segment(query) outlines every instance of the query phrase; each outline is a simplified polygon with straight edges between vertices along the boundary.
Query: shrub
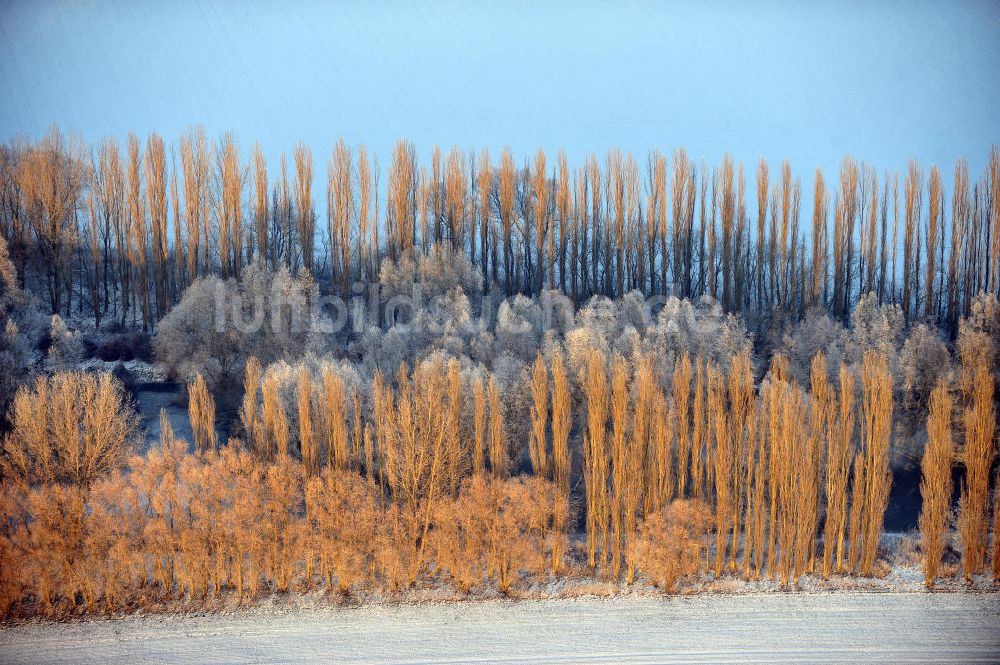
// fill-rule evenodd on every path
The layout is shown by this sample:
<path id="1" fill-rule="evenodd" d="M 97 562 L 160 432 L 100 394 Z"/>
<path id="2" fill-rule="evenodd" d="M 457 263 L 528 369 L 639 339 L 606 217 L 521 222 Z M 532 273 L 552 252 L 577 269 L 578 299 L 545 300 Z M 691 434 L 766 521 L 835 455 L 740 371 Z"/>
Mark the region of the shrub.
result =
<path id="1" fill-rule="evenodd" d="M 436 508 L 437 527 L 434 533 L 436 561 L 450 573 L 459 589 L 465 591 L 480 585 L 486 578 L 492 578 L 501 593 L 507 593 L 524 569 L 541 570 L 548 564 L 545 556 L 546 534 L 551 530 L 560 499 L 552 483 L 538 478 L 522 477 L 505 480 L 489 476 L 478 475 L 466 480 L 458 497 L 441 501 Z"/>
<path id="2" fill-rule="evenodd" d="M 637 537 L 633 541 L 633 558 L 637 563 L 640 570 L 653 584 L 667 592 L 676 591 L 678 582 L 701 572 L 711 518 L 711 511 L 705 503 L 696 499 L 679 499 L 672 502 L 666 507 L 649 514 L 640 524 Z"/>
<path id="3" fill-rule="evenodd" d="M 319 476 L 311 478 L 306 485 L 306 513 L 313 539 L 313 548 L 319 559 L 320 573 L 329 589 L 336 589 L 346 594 L 354 584 L 367 576 L 374 552 L 376 530 L 380 521 L 380 507 L 373 486 L 355 473 L 326 468 Z"/>
<path id="4" fill-rule="evenodd" d="M 11 412 L 12 430 L 3 443 L 3 474 L 25 484 L 34 485 L 57 482 L 86 487 L 124 462 L 135 442 L 140 419 L 120 383 L 108 374 L 61 373 L 50 377 L 39 377 L 33 388 L 22 387 L 15 396 Z"/>
<path id="5" fill-rule="evenodd" d="M 136 331 L 116 333 L 98 342 L 94 351 L 94 355 L 104 361 L 126 361 L 137 359 L 149 362 L 153 357 L 153 350 L 148 336 Z"/>

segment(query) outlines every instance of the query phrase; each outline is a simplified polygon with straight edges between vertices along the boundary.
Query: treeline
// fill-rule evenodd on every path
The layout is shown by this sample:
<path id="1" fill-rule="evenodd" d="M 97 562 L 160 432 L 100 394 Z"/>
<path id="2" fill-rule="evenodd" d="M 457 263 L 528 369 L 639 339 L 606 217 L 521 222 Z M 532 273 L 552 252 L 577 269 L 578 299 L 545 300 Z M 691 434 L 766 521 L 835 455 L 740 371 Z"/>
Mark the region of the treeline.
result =
<path id="1" fill-rule="evenodd" d="M 542 151 L 520 165 L 508 148 L 497 155 L 433 148 L 431 164 L 419 164 L 413 144 L 401 140 L 392 150 L 382 189 L 379 163 L 363 145 L 355 149 L 339 140 L 327 163 L 325 224 L 317 223 L 312 152 L 302 143 L 277 168 L 267 163 L 258 144 L 243 154 L 231 133 L 210 142 L 203 130 L 192 130 L 169 148 L 160 136 L 129 137 L 124 147 L 109 137 L 94 149 L 55 130 L 36 142 L 13 140 L 0 148 L 0 227 L 23 287 L 28 279 L 44 294 L 52 313 L 84 313 L 152 326 L 200 275 L 236 276 L 251 263 L 311 272 L 332 291 L 348 295 L 353 282 L 376 282 L 381 259 L 447 242 L 468 257 L 491 285 L 507 295 L 559 288 L 579 304 L 595 293 L 617 298 L 631 290 L 690 298 L 708 293 L 728 311 L 767 314 L 777 308 L 795 317 L 814 306 L 823 306 L 845 321 L 857 299 L 868 292 L 901 306 L 907 320 L 933 319 L 953 333 L 977 293 L 1000 291 L 1000 151 L 993 147 L 984 174 L 972 181 L 965 160 L 956 164 L 949 193 L 937 165 L 925 172 L 912 160 L 904 174 L 879 173 L 875 167 L 845 158 L 833 183 L 818 169 L 812 181 L 812 210 L 802 210 L 802 182 L 785 160 L 776 170 L 763 159 L 751 171 L 727 156 L 720 165 L 696 164 L 681 148 L 668 155 L 652 149 L 644 162 L 616 148 L 572 167 L 561 150 L 553 160 Z"/>
<path id="2" fill-rule="evenodd" d="M 800 221 L 801 188 L 785 163 L 773 183 L 766 164 L 758 166 L 756 217 L 747 202 L 744 170 L 728 158 L 716 169 L 652 152 L 643 179 L 633 157 L 614 151 L 571 172 L 564 155 L 549 169 L 543 153 L 520 169 L 507 149 L 498 160 L 436 151 L 429 169 L 418 165 L 413 147 L 402 141 L 393 152 L 383 196 L 375 159 L 338 143 L 328 171 L 327 229 L 317 228 L 310 151 L 301 145 L 272 180 L 259 148 L 245 165 L 232 136 L 211 144 L 200 131 L 189 132 L 174 151 L 158 138 L 102 141 L 95 154 L 54 131 L 37 143 L 12 142 L 1 149 L 0 315 L 0 406 L 4 407 L 0 492 L 0 593 L 5 616 L 107 610 L 323 587 L 346 593 L 434 584 L 507 592 L 550 576 L 591 576 L 621 584 L 645 578 L 669 590 L 704 573 L 796 584 L 803 575 L 879 575 L 885 571 L 878 549 L 892 479 L 890 466 L 900 455 L 922 460 L 921 552 L 927 583 L 951 573 L 956 548 L 966 580 L 997 564 L 996 429 L 1000 151 L 992 150 L 986 173 L 973 187 L 960 163 L 950 206 L 935 168 L 926 182 L 914 164 L 902 183 L 845 159 L 836 188 L 817 173 L 812 233 Z M 72 373 L 90 353 L 83 342 L 129 346 L 147 335 L 99 330 L 104 319 L 153 327 L 156 360 L 186 386 L 192 441 L 178 442 L 164 419 L 160 444 L 137 457 L 138 418 L 121 385 L 107 376 Z M 354 281 L 376 284 L 382 301 L 420 289 L 405 320 L 389 319 L 352 297 L 349 328 L 328 334 L 311 306 L 323 291 L 354 294 Z M 256 327 L 229 320 L 252 308 L 276 319 Z M 71 321 L 38 315 L 38 294 Z M 650 310 L 643 294 L 678 294 Z M 72 323 L 93 313 L 96 327 Z"/>
<path id="3" fill-rule="evenodd" d="M 892 476 L 889 467 L 893 412 L 892 379 L 886 358 L 866 352 L 858 377 L 845 366 L 833 378 L 821 353 L 813 358 L 808 386 L 797 383 L 781 354 L 756 386 L 747 351 L 723 365 L 684 355 L 677 359 L 666 389 L 650 356 L 588 351 L 583 372 L 573 375 L 559 350 L 537 358 L 530 373 L 531 421 L 527 441 L 513 439 L 494 378 L 463 374 L 459 361 L 434 355 L 388 380 L 377 373 L 367 396 L 356 393 L 331 366 L 294 368 L 290 408 L 280 394 L 290 384 L 252 359 L 247 365 L 241 418 L 246 438 L 221 444 L 215 435 L 213 399 L 200 376 L 188 387 L 194 451 L 174 437 L 166 417 L 161 417 L 161 441 L 144 455 L 125 460 L 138 423 L 121 385 L 106 375 L 57 374 L 20 390 L 11 409 L 13 428 L 3 444 L 0 593 L 5 615 L 109 611 L 195 601 L 231 594 L 241 598 L 324 587 L 344 593 L 372 587 L 394 591 L 426 583 L 448 584 L 463 592 L 490 586 L 508 593 L 522 580 L 581 574 L 628 584 L 642 577 L 668 590 L 704 571 L 794 586 L 804 574 L 881 576 L 879 544 Z M 994 380 L 982 354 L 987 348 L 969 348 L 954 392 L 943 377 L 931 398 L 922 486 L 921 547 L 928 587 L 938 575 L 952 525 L 951 477 L 957 460 L 964 469 L 956 522 L 963 575 L 970 580 L 991 562 L 994 579 L 1000 574 L 996 496 L 992 510 L 992 554 L 989 479 L 995 444 Z"/>

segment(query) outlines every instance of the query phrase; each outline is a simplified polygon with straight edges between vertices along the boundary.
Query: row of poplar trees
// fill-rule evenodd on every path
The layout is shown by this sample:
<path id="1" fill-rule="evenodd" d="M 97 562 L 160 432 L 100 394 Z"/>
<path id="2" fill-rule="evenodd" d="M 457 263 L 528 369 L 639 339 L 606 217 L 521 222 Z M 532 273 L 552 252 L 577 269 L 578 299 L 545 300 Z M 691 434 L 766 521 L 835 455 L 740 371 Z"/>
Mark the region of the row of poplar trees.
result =
<path id="1" fill-rule="evenodd" d="M 845 157 L 833 183 L 817 168 L 812 181 L 812 210 L 802 210 L 802 183 L 785 160 L 775 174 L 762 158 L 751 175 L 727 154 L 719 165 L 698 164 L 681 148 L 669 155 L 651 149 L 644 163 L 617 148 L 572 167 L 561 150 L 552 161 L 542 149 L 519 165 L 508 147 L 499 153 L 432 149 L 430 164 L 420 164 L 413 144 L 402 140 L 393 147 L 382 190 L 379 162 L 365 147 L 336 142 L 327 166 L 325 228 L 317 225 L 312 152 L 302 143 L 274 169 L 258 144 L 246 156 L 230 133 L 210 142 L 203 129 L 191 130 L 169 148 L 160 136 L 101 139 L 95 149 L 54 129 L 39 141 L 13 140 L 0 148 L 0 225 L 21 279 L 34 279 L 54 313 L 77 309 L 152 326 L 195 278 L 211 272 L 234 277 L 250 262 L 313 272 L 336 292 L 348 293 L 354 281 L 375 281 L 381 259 L 446 241 L 462 251 L 506 295 L 559 288 L 579 302 L 596 293 L 615 297 L 635 288 L 649 294 L 712 295 L 730 311 L 769 311 L 777 307 L 794 314 L 820 304 L 846 319 L 858 295 L 874 291 L 882 301 L 900 303 L 907 318 L 933 318 L 953 332 L 976 292 L 1000 292 L 1000 153 L 993 147 L 984 174 L 971 182 L 966 161 L 956 163 L 949 193 L 937 165 L 924 171 L 912 160 L 903 174 L 883 172 Z"/>
<path id="2" fill-rule="evenodd" d="M 889 461 L 893 424 L 893 380 L 887 359 L 873 350 L 865 354 L 857 376 L 845 365 L 831 378 L 823 353 L 814 356 L 808 387 L 797 384 L 783 355 L 775 356 L 764 379 L 755 385 L 749 352 L 738 353 L 726 367 L 684 355 L 678 358 L 665 382 L 652 355 L 625 356 L 589 351 L 579 376 L 573 376 L 559 350 L 538 356 L 530 371 L 530 429 L 523 450 L 507 431 L 500 389 L 492 378 L 475 377 L 466 387 L 456 361 L 428 360 L 409 370 L 404 364 L 394 382 L 377 375 L 368 396 L 350 391 L 336 372 L 325 368 L 318 382 L 306 368 L 299 368 L 294 413 L 287 411 L 276 382 L 251 359 L 246 374 L 246 397 L 240 414 L 250 447 L 266 460 L 294 455 L 302 460 L 307 475 L 318 475 L 324 467 L 356 470 L 417 513 L 437 497 L 456 496 L 464 478 L 488 473 L 502 480 L 522 470 L 553 484 L 562 504 L 579 505 L 588 566 L 607 576 L 632 580 L 639 568 L 637 542 L 643 520 L 683 498 L 706 503 L 714 520 L 713 571 L 796 583 L 806 573 L 875 575 L 892 478 Z M 952 526 L 952 477 L 957 464 L 964 466 L 957 520 L 965 578 L 982 572 L 986 564 L 990 516 L 989 475 L 995 451 L 994 379 L 987 364 L 964 355 L 955 395 L 943 375 L 931 397 L 927 425 L 929 437 L 923 459 L 921 549 L 928 585 L 936 578 Z M 214 447 L 214 407 L 200 377 L 190 386 L 191 418 L 199 451 Z M 575 528 L 568 512 L 556 511 L 550 534 L 567 542 Z M 552 547 L 553 571 L 559 571 L 565 548 Z"/>

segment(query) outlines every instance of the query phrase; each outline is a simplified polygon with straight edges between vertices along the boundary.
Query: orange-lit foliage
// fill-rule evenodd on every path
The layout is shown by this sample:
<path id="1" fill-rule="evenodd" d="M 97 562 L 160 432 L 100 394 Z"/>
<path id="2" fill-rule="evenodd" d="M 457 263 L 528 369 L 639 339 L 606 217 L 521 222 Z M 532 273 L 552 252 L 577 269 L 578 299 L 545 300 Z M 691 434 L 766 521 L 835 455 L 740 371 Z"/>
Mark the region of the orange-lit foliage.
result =
<path id="1" fill-rule="evenodd" d="M 62 373 L 49 377 L 39 377 L 33 387 L 22 387 L 15 396 L 10 413 L 12 430 L 3 440 L 1 460 L 3 476 L 25 484 L 66 483 L 86 487 L 125 461 L 134 440 L 139 420 L 120 383 L 109 374 Z"/>
<path id="2" fill-rule="evenodd" d="M 702 501 L 678 499 L 661 509 L 648 514 L 639 526 L 634 545 L 634 558 L 640 571 L 657 586 L 668 592 L 675 591 L 679 580 L 696 575 L 701 569 L 707 544 L 707 535 L 711 517 L 710 509 Z"/>
<path id="3" fill-rule="evenodd" d="M 584 475 L 586 490 L 587 521 L 586 525 L 589 565 L 594 568 L 600 560 L 602 569 L 609 551 L 607 545 L 610 510 L 608 494 L 608 480 L 609 460 L 607 441 L 607 419 L 609 396 L 604 360 L 597 351 L 592 351 L 587 359 L 587 367 L 584 382 L 584 391 L 587 403 L 587 425 L 584 437 Z M 601 553 L 598 559 L 598 549 Z"/>
<path id="4" fill-rule="evenodd" d="M 886 358 L 867 353 L 862 367 L 863 409 L 862 436 L 867 460 L 865 476 L 868 487 L 866 498 L 861 569 L 861 575 L 871 575 L 874 570 L 878 541 L 881 534 L 892 481 L 888 460 L 893 413 L 892 379 Z"/>
<path id="5" fill-rule="evenodd" d="M 840 572 L 844 563 L 844 541 L 847 523 L 847 505 L 848 484 L 851 462 L 851 442 L 854 429 L 855 413 L 854 409 L 855 389 L 855 379 L 842 364 L 840 371 L 840 391 L 836 414 L 828 423 L 828 432 L 826 466 L 826 491 L 827 513 L 824 529 L 824 562 L 823 571 L 824 577 L 828 577 L 833 571 Z"/>
<path id="6" fill-rule="evenodd" d="M 549 468 L 549 460 L 546 435 L 549 419 L 549 386 L 548 371 L 543 357 L 539 351 L 532 370 L 531 393 L 532 397 L 531 418 L 532 426 L 530 436 L 529 453 L 533 471 L 537 476 L 544 477 L 548 476 Z"/>
<path id="7" fill-rule="evenodd" d="M 199 373 L 193 382 L 188 385 L 189 419 L 192 428 L 196 449 L 200 452 L 206 452 L 217 448 L 217 434 L 215 428 L 215 404 L 214 399 L 207 387 L 204 377 Z"/>
<path id="8" fill-rule="evenodd" d="M 966 580 L 971 580 L 971 576 L 982 572 L 986 563 L 986 553 L 989 518 L 989 471 L 995 452 L 996 411 L 994 405 L 994 380 L 988 366 L 981 364 L 967 372 L 971 377 L 971 404 L 964 410 L 963 421 L 965 438 L 964 461 L 966 471 L 960 499 L 958 521 L 963 550 L 962 565 Z"/>
<path id="9" fill-rule="evenodd" d="M 995 585 L 1000 577 L 1000 488 L 1000 471 L 999 469 L 994 479 L 994 490 L 993 513 L 992 531 L 993 545 L 991 559 L 991 566 Z"/>
<path id="10" fill-rule="evenodd" d="M 438 580 L 466 592 L 490 586 L 507 593 L 526 576 L 578 571 L 584 562 L 596 573 L 629 583 L 639 574 L 670 591 L 707 564 L 708 529 L 714 526 L 714 570 L 734 569 L 742 542 L 744 575 L 794 583 L 813 570 L 818 519 L 826 512 L 824 575 L 841 565 L 846 526 L 851 526 L 849 569 L 872 575 L 887 490 L 892 381 L 884 358 L 868 353 L 862 367 L 860 452 L 853 457 L 855 383 L 847 368 L 841 370 L 839 400 L 820 354 L 813 360 L 809 394 L 793 380 L 786 357 L 777 356 L 756 397 L 749 354 L 734 356 L 727 376 L 713 360 L 681 358 L 675 366 L 671 400 L 662 390 L 653 356 L 612 354 L 610 372 L 604 354 L 591 348 L 577 377 L 570 378 L 561 349 L 552 349 L 550 366 L 541 358 L 525 382 L 534 405 L 532 474 L 519 476 L 511 458 L 512 442 L 498 377 L 475 373 L 467 380 L 457 362 L 437 354 L 387 381 L 377 372 L 367 395 L 346 389 L 345 380 L 329 367 L 318 381 L 303 367 L 289 384 L 250 361 L 245 381 L 248 393 L 241 412 L 247 442 L 209 443 L 213 415 L 197 381 L 190 386 L 198 454 L 190 454 L 163 416 L 160 443 L 122 467 L 137 419 L 119 386 L 107 377 L 57 375 L 19 393 L 4 450 L 4 480 L 0 491 L 0 608 L 6 616 L 110 611 L 130 607 L 205 607 L 224 596 L 242 600 L 265 594 L 320 589 L 347 595 L 368 588 L 396 591 Z M 991 441 L 988 372 L 980 372 L 970 384 L 965 433 L 967 466 L 979 439 Z M 949 507 L 947 487 L 930 490 L 925 470 L 925 513 L 935 512 L 938 528 Z M 941 451 L 943 407 L 932 399 L 928 461 Z M 586 505 L 586 535 L 573 533 L 570 504 L 577 486 Z M 573 477 L 573 452 L 581 442 L 582 474 Z M 987 543 L 985 508 L 976 524 L 983 548 Z M 856 468 L 849 517 L 847 495 L 852 456 Z M 680 497 L 682 477 L 691 481 L 684 491 L 706 499 Z M 949 464 L 933 464 L 940 485 Z M 573 418 L 575 388 L 584 412 Z M 694 401 L 686 392 L 697 367 Z M 939 550 L 927 536 L 927 556 Z M 826 473 L 825 507 L 820 503 Z"/>
<path id="11" fill-rule="evenodd" d="M 315 538 L 314 553 L 319 558 L 319 573 L 330 590 L 335 587 L 346 594 L 355 583 L 369 575 L 373 554 L 372 549 L 378 525 L 380 505 L 372 486 L 360 476 L 354 473 L 327 468 L 318 476 L 310 479 L 306 485 L 305 503 L 309 529 Z"/>
<path id="12" fill-rule="evenodd" d="M 745 529 L 746 525 L 741 523 L 741 507 L 749 501 L 749 460 L 756 437 L 754 411 L 754 391 L 751 361 L 749 351 L 744 351 L 733 358 L 729 379 L 730 420 L 729 431 L 732 462 L 730 472 L 726 479 L 731 488 L 731 536 L 729 566 L 730 573 L 735 570 L 741 527 Z"/>
<path id="13" fill-rule="evenodd" d="M 951 420 L 953 403 L 946 380 L 941 378 L 931 395 L 927 425 L 928 438 L 921 464 L 922 475 L 920 489 L 922 500 L 919 522 L 925 584 L 928 588 L 932 587 L 945 550 L 947 533 L 949 529 L 950 508 L 952 493 L 952 468 L 954 457 Z"/>
<path id="14" fill-rule="evenodd" d="M 677 494 L 681 499 L 686 496 L 689 461 L 691 452 L 690 425 L 690 413 L 689 409 L 692 373 L 692 367 L 690 357 L 685 353 L 675 362 L 673 378 L 673 395 L 677 424 L 676 428 L 678 469 L 677 474 Z"/>
<path id="15" fill-rule="evenodd" d="M 553 548 L 552 568 L 554 572 L 558 572 L 562 566 L 563 551 L 567 540 L 565 532 L 568 525 L 568 509 L 571 491 L 570 480 L 572 469 L 572 456 L 569 439 L 572 422 L 572 398 L 569 380 L 561 351 L 556 350 L 552 360 L 552 438 L 554 489 L 558 494 L 556 502 L 557 509 L 565 506 L 565 510 L 556 510 L 553 528 Z"/>
<path id="16" fill-rule="evenodd" d="M 549 482 L 539 478 L 524 477 L 506 480 L 477 474 L 466 481 L 458 497 L 441 501 L 437 507 L 438 527 L 433 534 L 437 563 L 449 572 L 460 590 L 467 591 L 492 579 L 501 593 L 508 592 L 522 570 L 541 571 L 547 566 L 546 543 L 542 535 L 551 529 L 555 513 L 566 508 L 555 504 L 562 501 Z"/>

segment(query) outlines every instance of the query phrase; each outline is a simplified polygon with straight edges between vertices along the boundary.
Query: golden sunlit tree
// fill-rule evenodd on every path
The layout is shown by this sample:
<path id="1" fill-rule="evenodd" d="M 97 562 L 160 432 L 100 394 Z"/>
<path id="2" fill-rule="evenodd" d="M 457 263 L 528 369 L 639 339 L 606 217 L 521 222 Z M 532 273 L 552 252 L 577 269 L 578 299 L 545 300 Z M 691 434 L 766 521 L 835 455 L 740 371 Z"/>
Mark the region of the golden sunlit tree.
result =
<path id="1" fill-rule="evenodd" d="M 922 175 L 915 160 L 910 160 L 905 181 L 904 198 L 905 211 L 904 220 L 904 229 L 902 279 L 903 280 L 901 302 L 904 314 L 908 319 L 913 309 L 913 295 L 916 288 L 919 259 L 919 241 L 914 237 L 914 233 L 919 233 L 919 221 L 922 204 Z"/>
<path id="2" fill-rule="evenodd" d="M 268 195 L 268 185 L 267 164 L 262 150 L 259 144 L 255 144 L 252 155 L 254 181 L 253 200 L 253 224 L 254 256 L 260 265 L 267 265 L 270 254 L 269 242 L 270 238 L 270 217 Z"/>
<path id="3" fill-rule="evenodd" d="M 202 272 L 207 270 L 209 246 L 207 242 L 209 235 L 208 207 L 209 203 L 209 167 L 208 146 L 203 127 L 186 133 L 180 140 L 180 149 L 185 207 L 185 228 L 187 243 L 186 251 L 187 259 L 187 278 L 193 281 Z M 204 235 L 205 242 L 201 241 Z"/>
<path id="4" fill-rule="evenodd" d="M 994 445 L 997 418 L 994 403 L 994 379 L 989 367 L 983 364 L 979 364 L 971 371 L 971 401 L 964 411 L 962 420 L 965 440 L 962 458 L 965 465 L 965 477 L 963 481 L 959 506 L 958 526 L 962 544 L 962 568 L 967 581 L 971 581 L 972 575 L 981 573 L 985 567 L 989 517 L 989 471 L 995 454 Z"/>
<path id="5" fill-rule="evenodd" d="M 497 208 L 503 240 L 504 254 L 504 280 L 505 292 L 509 295 L 513 293 L 513 254 L 512 241 L 513 237 L 512 226 L 514 222 L 514 204 L 516 173 L 512 155 L 509 147 L 505 147 L 501 153 L 498 177 L 497 200 Z"/>
<path id="6" fill-rule="evenodd" d="M 845 561 L 844 542 L 847 524 L 848 488 L 852 458 L 852 442 L 855 426 L 855 404 L 856 386 L 854 377 L 845 365 L 841 365 L 840 371 L 838 408 L 835 421 L 831 425 L 831 432 L 828 440 L 826 465 L 827 479 L 826 487 L 827 515 L 824 531 L 824 575 L 829 576 L 833 570 L 841 572 Z"/>
<path id="7" fill-rule="evenodd" d="M 32 386 L 22 386 L 15 396 L 10 410 L 11 430 L 3 440 L 2 470 L 5 477 L 26 485 L 64 483 L 84 488 L 89 487 L 98 479 L 124 463 L 134 444 L 139 425 L 139 418 L 122 385 L 109 374 L 60 373 L 49 377 L 39 377 Z"/>
<path id="8" fill-rule="evenodd" d="M 707 370 L 708 383 L 707 406 L 711 428 L 714 433 L 714 445 L 709 446 L 711 453 L 707 462 L 713 466 L 712 475 L 715 481 L 715 530 L 716 542 L 714 572 L 717 577 L 721 576 L 734 518 L 737 511 L 733 482 L 735 459 L 732 436 L 730 430 L 729 406 L 727 402 L 724 377 L 714 364 L 709 364 Z"/>
<path id="9" fill-rule="evenodd" d="M 535 475 L 545 478 L 549 475 L 549 459 L 547 451 L 547 431 L 549 419 L 549 385 L 548 372 L 544 358 L 539 351 L 533 364 L 531 387 L 532 404 L 531 409 L 531 431 L 529 441 L 529 455 L 533 470 Z"/>
<path id="10" fill-rule="evenodd" d="M 349 295 L 350 283 L 350 236 L 355 204 L 354 199 L 352 157 L 351 151 L 343 140 L 339 139 L 333 149 L 328 168 L 327 199 L 327 231 L 333 280 L 339 282 L 341 293 L 345 298 Z"/>
<path id="11" fill-rule="evenodd" d="M 53 127 L 37 145 L 29 147 L 21 157 L 17 183 L 22 195 L 33 240 L 39 254 L 38 266 L 43 276 L 43 288 L 47 296 L 50 312 L 55 313 L 68 310 L 67 302 L 72 296 L 68 281 L 71 277 L 71 264 L 78 238 L 75 215 L 85 183 L 86 172 L 79 152 L 82 147 Z"/>
<path id="12" fill-rule="evenodd" d="M 215 401 L 208 389 L 203 375 L 199 373 L 192 382 L 188 384 L 188 403 L 189 419 L 192 429 L 196 449 L 200 454 L 215 450 L 217 446 L 217 435 L 215 427 Z"/>
<path id="13" fill-rule="evenodd" d="M 572 455 L 569 438 L 572 425 L 572 397 L 571 388 L 562 352 L 558 349 L 553 353 L 551 362 L 552 380 L 552 419 L 551 423 L 553 476 L 559 503 L 567 506 L 567 511 L 555 511 L 556 520 L 552 526 L 558 540 L 553 548 L 552 569 L 557 572 L 561 569 L 566 540 L 565 533 L 568 527 L 568 507 L 571 493 L 570 480 L 572 469 Z"/>
<path id="14" fill-rule="evenodd" d="M 257 357 L 249 357 L 245 367 L 244 386 L 244 395 L 240 409 L 240 417 L 243 428 L 245 440 L 252 450 L 264 457 L 266 449 L 263 427 L 257 408 L 257 402 L 262 376 L 262 367 Z"/>
<path id="15" fill-rule="evenodd" d="M 152 133 L 147 140 L 146 159 L 146 196 L 150 215 L 151 237 L 151 251 L 153 259 L 153 286 L 156 297 L 156 318 L 162 317 L 169 308 L 168 295 L 168 227 L 165 148 L 162 138 Z"/>
<path id="16" fill-rule="evenodd" d="M 320 465 L 320 455 L 313 427 L 313 396 L 312 379 L 307 368 L 303 365 L 299 370 L 297 378 L 297 407 L 298 413 L 300 453 L 306 476 L 311 477 L 318 474 Z"/>
<path id="17" fill-rule="evenodd" d="M 952 491 L 952 468 L 954 457 L 951 422 L 953 402 L 946 379 L 941 377 L 931 394 L 927 424 L 928 438 L 921 464 L 922 473 L 920 491 L 922 501 L 919 522 L 923 568 L 926 587 L 932 587 L 944 554 L 950 523 L 950 514 Z"/>
<path id="18" fill-rule="evenodd" d="M 217 183 L 218 191 L 216 197 L 219 236 L 218 240 L 222 277 L 237 276 L 240 272 L 243 262 L 243 251 L 242 230 L 243 226 L 242 199 L 244 176 L 239 161 L 238 148 L 232 133 L 225 133 L 221 138 L 217 153 Z"/>
<path id="19" fill-rule="evenodd" d="M 603 569 L 607 555 L 608 522 L 610 509 L 607 486 L 609 465 L 607 439 L 607 425 L 609 398 L 607 375 L 603 358 L 597 350 L 591 350 L 587 356 L 585 374 L 581 379 L 587 406 L 586 431 L 584 435 L 584 475 L 586 490 L 587 524 L 586 528 L 589 565 L 595 569 L 599 562 Z M 599 548 L 602 553 L 598 559 Z"/>
<path id="20" fill-rule="evenodd" d="M 747 480 L 747 469 L 755 436 L 753 412 L 754 406 L 754 387 L 751 360 L 749 351 L 744 351 L 733 357 L 728 382 L 730 411 L 728 424 L 730 440 L 729 444 L 731 460 L 728 477 L 731 499 L 731 523 L 729 527 L 731 532 L 729 567 L 730 572 L 735 571 L 737 553 L 741 531 L 746 526 L 741 524 L 741 508 L 748 500 L 749 484 Z"/>
<path id="21" fill-rule="evenodd" d="M 314 266 L 315 219 L 312 197 L 313 166 L 311 149 L 303 143 L 299 143 L 294 150 L 295 174 L 294 188 L 295 198 L 295 213 L 296 229 L 299 239 L 302 265 L 308 271 L 312 273 Z"/>
<path id="22" fill-rule="evenodd" d="M 852 540 L 860 537 L 860 571 L 863 576 L 872 576 L 892 479 L 888 461 L 893 406 L 892 393 L 892 378 L 885 358 L 875 352 L 866 352 L 862 367 L 861 450 L 858 455 L 862 466 L 860 475 L 856 469 L 851 501 L 856 504 L 861 501 L 861 527 L 852 536 Z"/>
<path id="23" fill-rule="evenodd" d="M 489 456 L 490 466 L 493 474 L 499 478 L 508 477 L 510 464 L 510 454 L 509 445 L 504 425 L 504 418 L 503 405 L 500 387 L 492 377 L 489 382 L 487 392 L 489 408 Z"/>
<path id="24" fill-rule="evenodd" d="M 133 134 L 128 138 L 126 199 L 128 212 L 128 232 L 127 237 L 129 262 L 133 277 L 134 301 L 140 303 L 143 329 L 148 329 L 152 322 L 152 312 L 150 302 L 148 265 L 149 245 L 149 226 L 147 218 L 146 200 L 143 194 L 143 158 L 141 146 L 138 137 Z"/>
<path id="25" fill-rule="evenodd" d="M 289 432 L 286 411 L 279 392 L 279 383 L 275 375 L 265 376 L 261 386 L 261 398 L 263 437 L 266 446 L 265 459 L 271 459 L 276 454 L 283 459 L 289 455 Z"/>
<path id="26" fill-rule="evenodd" d="M 486 392 L 482 376 L 477 375 L 474 379 L 471 388 L 474 407 L 474 420 L 472 444 L 473 448 L 472 469 L 473 475 L 482 475 L 485 471 L 485 445 L 487 433 L 486 408 L 487 409 Z"/>
<path id="27" fill-rule="evenodd" d="M 689 461 L 691 452 L 690 425 L 690 413 L 689 409 L 692 373 L 691 358 L 686 354 L 682 354 L 675 362 L 673 373 L 673 398 L 677 424 L 676 428 L 677 444 L 677 496 L 684 499 L 686 495 Z"/>

